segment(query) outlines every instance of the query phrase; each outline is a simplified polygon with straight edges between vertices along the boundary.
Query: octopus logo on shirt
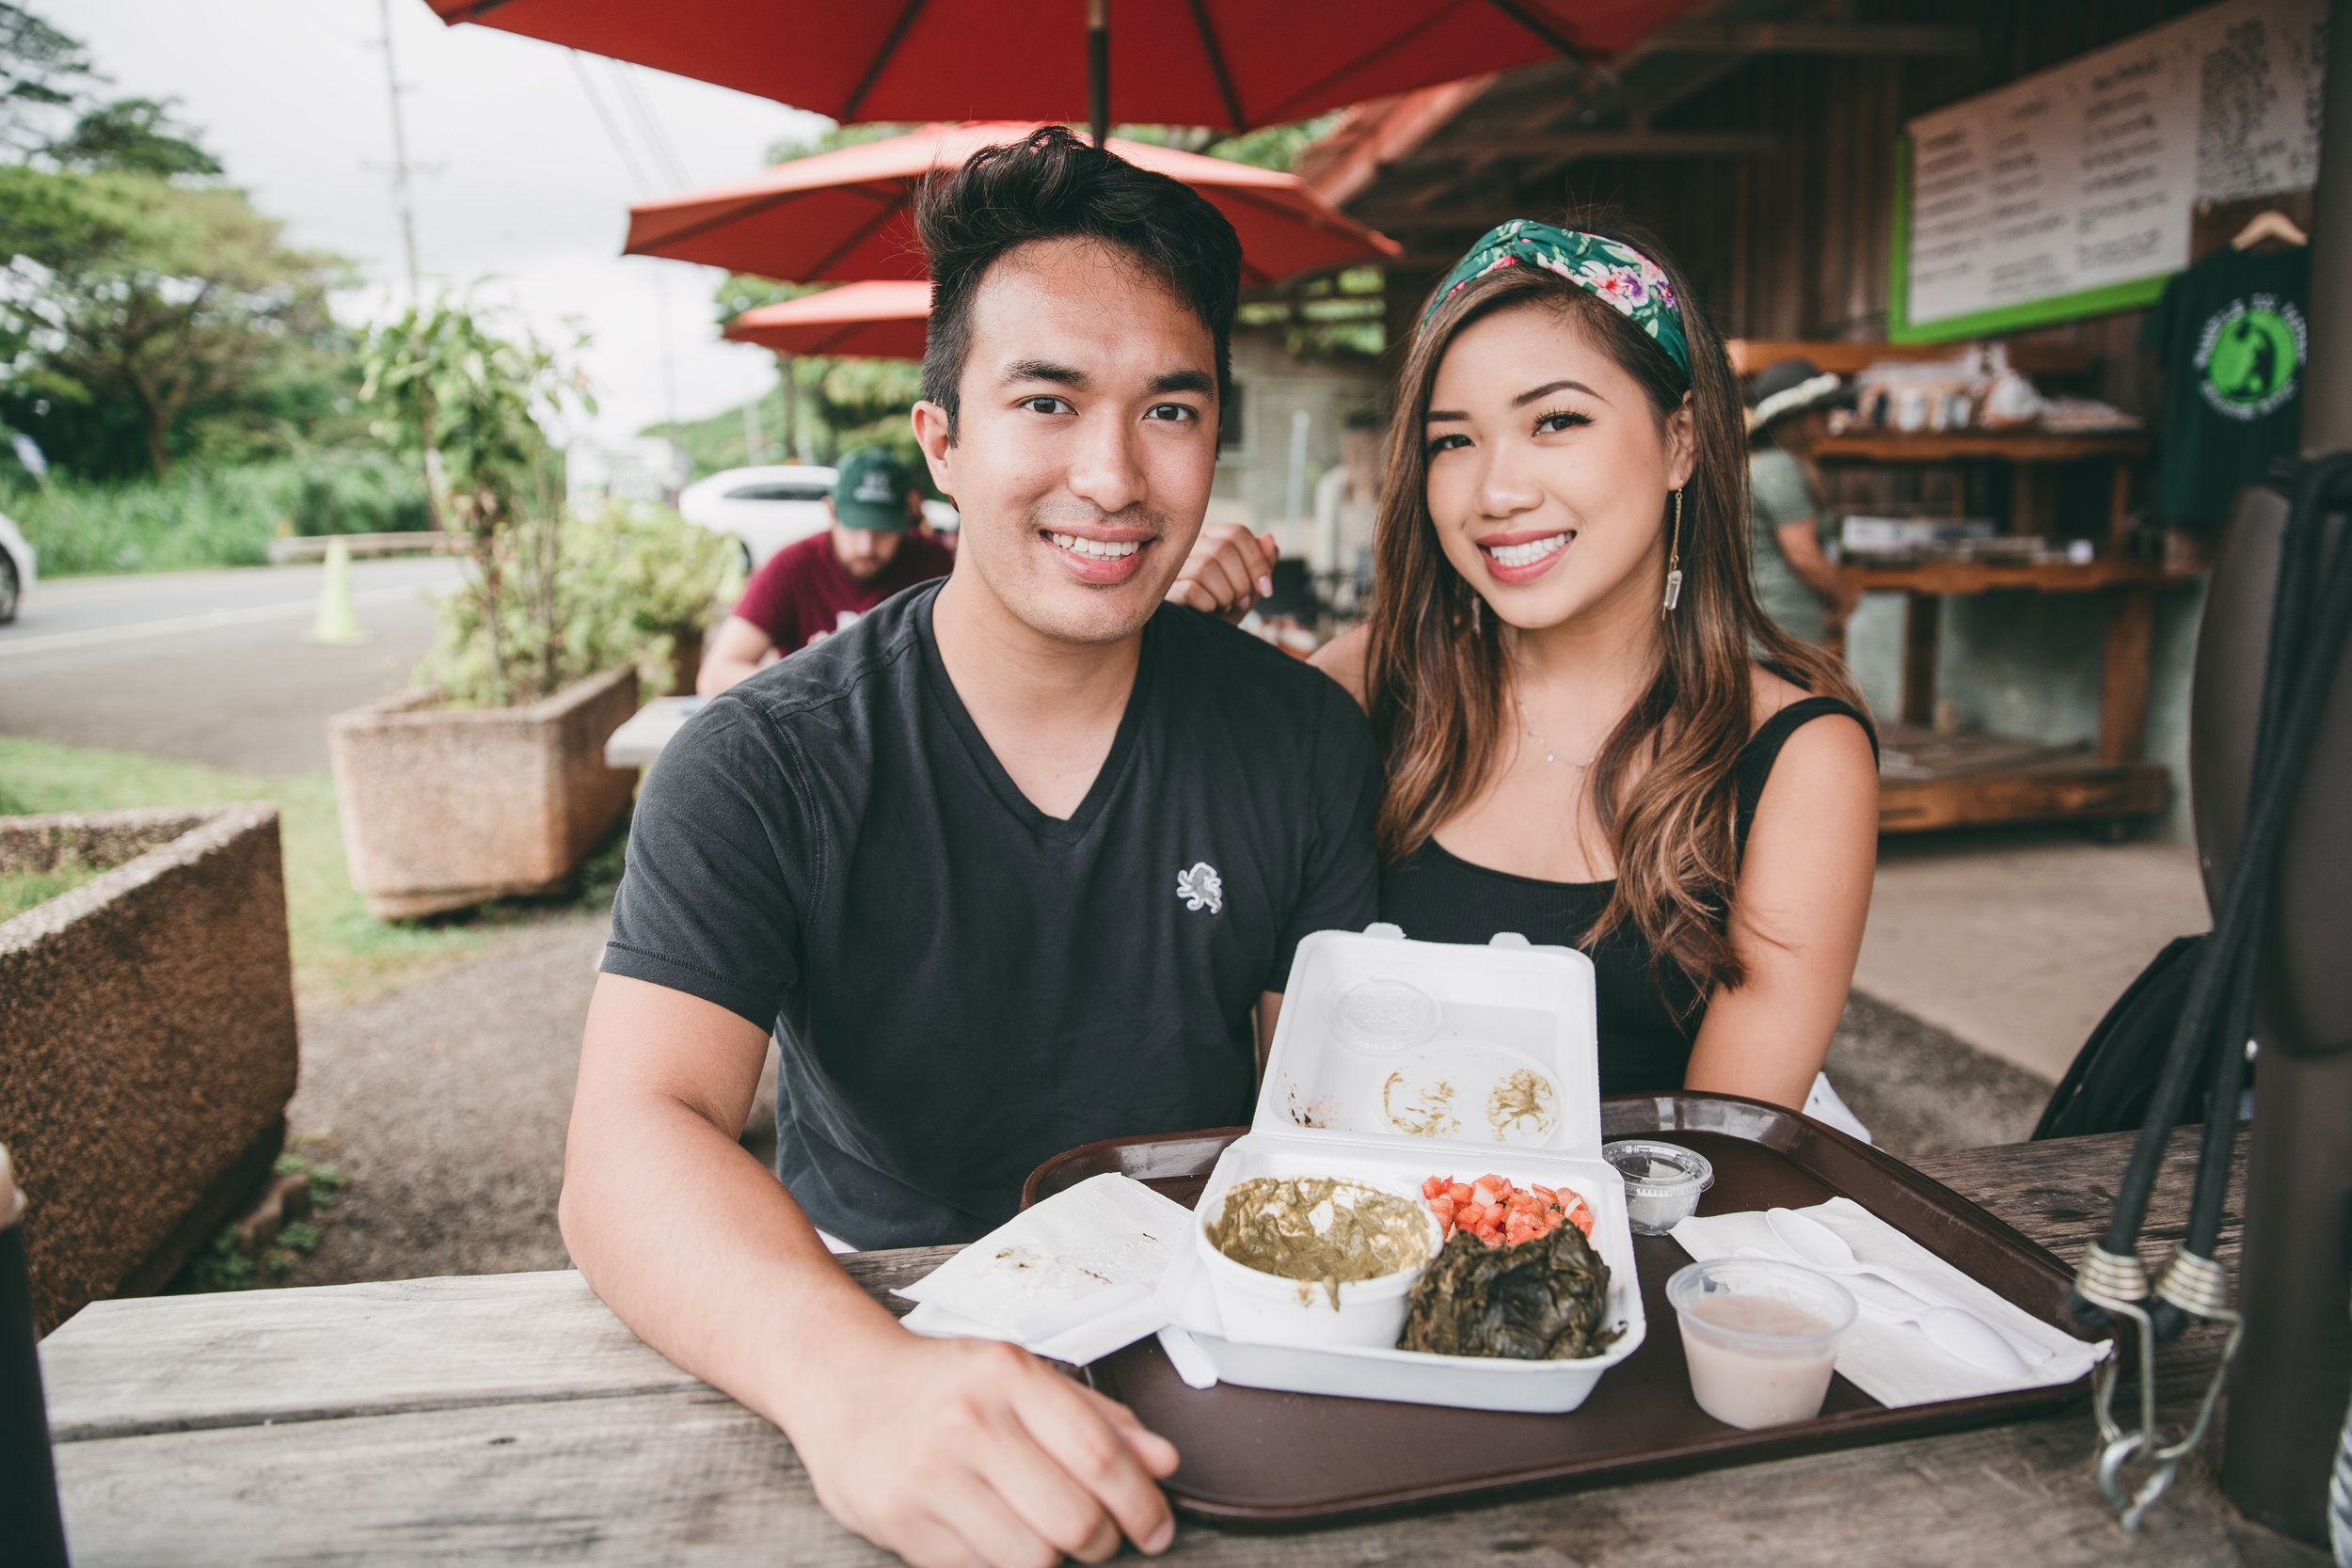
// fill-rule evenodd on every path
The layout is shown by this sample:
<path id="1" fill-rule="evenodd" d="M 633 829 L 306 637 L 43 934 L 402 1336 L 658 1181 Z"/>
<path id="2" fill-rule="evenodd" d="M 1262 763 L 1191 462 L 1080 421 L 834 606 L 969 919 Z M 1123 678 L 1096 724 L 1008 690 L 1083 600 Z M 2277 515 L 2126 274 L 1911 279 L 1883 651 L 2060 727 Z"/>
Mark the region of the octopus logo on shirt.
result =
<path id="1" fill-rule="evenodd" d="M 1177 874 L 1176 894 L 1189 911 L 1198 911 L 1205 909 L 1213 914 L 1222 911 L 1222 879 L 1216 868 L 1203 861 Z"/>
<path id="2" fill-rule="evenodd" d="M 2298 372 L 2307 348 L 2307 326 L 2302 313 L 2294 303 L 2265 293 L 2232 301 L 2206 322 L 2193 364 L 2201 373 L 2200 389 L 2211 409 L 2230 419 L 2250 421 L 2269 415 L 2293 398 L 2298 389 Z"/>

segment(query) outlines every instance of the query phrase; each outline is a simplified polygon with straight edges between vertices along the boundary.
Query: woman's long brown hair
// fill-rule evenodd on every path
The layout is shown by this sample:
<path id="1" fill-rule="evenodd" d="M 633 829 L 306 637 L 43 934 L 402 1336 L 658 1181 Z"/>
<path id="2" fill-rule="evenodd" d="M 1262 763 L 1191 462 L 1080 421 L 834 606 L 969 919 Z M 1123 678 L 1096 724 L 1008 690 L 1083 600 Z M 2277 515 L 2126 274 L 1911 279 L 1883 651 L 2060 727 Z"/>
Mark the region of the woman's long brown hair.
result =
<path id="1" fill-rule="evenodd" d="M 1689 379 L 1656 342 L 1583 288 L 1542 268 L 1518 264 L 1485 273 L 1450 296 L 1416 335 L 1403 372 L 1375 531 L 1375 578 L 1369 622 L 1367 695 L 1389 770 L 1376 830 L 1385 859 L 1398 861 L 1417 850 L 1485 789 L 1501 754 L 1510 669 L 1501 624 L 1443 554 L 1427 505 L 1424 424 L 1435 377 L 1447 348 L 1463 326 L 1502 309 L 1536 305 L 1566 316 L 1645 389 L 1661 424 L 1691 394 L 1696 464 L 1682 497 L 1680 599 L 1661 623 L 1657 670 L 1586 771 L 1597 816 L 1617 869 L 1612 896 L 1582 945 L 1630 924 L 1649 946 L 1654 978 L 1678 967 L 1704 997 L 1745 979 L 1727 931 L 1739 874 L 1735 763 L 1753 732 L 1752 670 L 1758 660 L 1811 693 L 1862 703 L 1844 668 L 1822 650 L 1787 636 L 1758 608 L 1750 582 L 1746 451 L 1740 391 L 1719 337 L 1698 309 L 1677 263 L 1650 235 L 1613 223 L 1579 220 L 1573 226 L 1630 244 L 1664 270 L 1680 303 L 1692 367 Z M 1658 525 L 1663 532 L 1674 510 L 1669 497 Z"/>

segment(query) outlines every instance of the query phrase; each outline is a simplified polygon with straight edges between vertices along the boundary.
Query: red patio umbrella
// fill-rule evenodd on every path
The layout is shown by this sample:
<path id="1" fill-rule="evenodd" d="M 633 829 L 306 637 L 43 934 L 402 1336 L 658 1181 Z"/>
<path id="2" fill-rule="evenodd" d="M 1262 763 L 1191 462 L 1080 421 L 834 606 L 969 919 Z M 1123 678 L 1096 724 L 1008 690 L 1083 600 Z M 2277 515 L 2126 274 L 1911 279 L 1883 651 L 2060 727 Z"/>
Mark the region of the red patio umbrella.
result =
<path id="1" fill-rule="evenodd" d="M 1036 121 L 930 125 L 915 133 L 784 163 L 741 184 L 669 198 L 632 208 L 627 253 L 669 258 L 798 282 L 922 277 L 927 267 L 912 230 L 911 203 L 922 181 L 935 169 L 953 168 L 980 147 L 1017 141 L 1036 128 Z M 1287 276 L 1396 255 L 1397 245 L 1342 213 L 1295 175 L 1115 137 L 1108 145 L 1124 158 L 1193 185 L 1229 218 L 1243 243 L 1243 286 L 1255 287 Z"/>
<path id="2" fill-rule="evenodd" d="M 930 300 L 930 285 L 921 281 L 880 280 L 849 283 L 819 293 L 745 311 L 730 321 L 723 334 L 727 340 L 756 344 L 780 353 L 912 359 L 921 359 L 925 348 Z"/>
<path id="3" fill-rule="evenodd" d="M 871 0 L 866 4 L 803 4 L 773 0 L 428 0 L 445 23 L 477 23 L 779 100 L 845 122 L 1030 118 L 1106 124 L 1113 103 L 1122 121 L 1248 128 L 1300 119 L 1339 105 L 1556 56 L 1595 57 L 1613 53 L 1693 6 L 1694 0 Z"/>

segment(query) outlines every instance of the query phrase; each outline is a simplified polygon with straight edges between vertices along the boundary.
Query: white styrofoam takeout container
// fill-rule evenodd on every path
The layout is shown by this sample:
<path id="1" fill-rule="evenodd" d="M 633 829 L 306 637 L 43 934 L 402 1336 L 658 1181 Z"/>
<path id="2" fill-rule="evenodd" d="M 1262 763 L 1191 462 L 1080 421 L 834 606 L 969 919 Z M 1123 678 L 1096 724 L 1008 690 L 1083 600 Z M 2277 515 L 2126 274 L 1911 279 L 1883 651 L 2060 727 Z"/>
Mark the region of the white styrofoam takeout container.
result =
<path id="1" fill-rule="evenodd" d="M 1338 1176 L 1414 1196 L 1431 1174 L 1467 1181 L 1487 1173 L 1577 1193 L 1595 1213 L 1592 1243 L 1611 1271 L 1607 1323 L 1622 1332 L 1600 1356 L 1547 1362 L 1421 1354 L 1381 1344 L 1345 1343 L 1354 1331 L 1317 1291 L 1303 1305 L 1297 1291 L 1242 1291 L 1204 1262 L 1205 1238 L 1178 1252 L 1160 1290 L 1177 1323 L 1192 1333 L 1224 1382 L 1270 1389 L 1532 1413 L 1575 1410 L 1607 1370 L 1631 1354 L 1646 1334 L 1621 1175 L 1601 1157 L 1594 978 L 1590 959 L 1567 947 L 1537 947 L 1508 932 L 1483 945 L 1408 942 L 1395 926 L 1375 925 L 1360 934 L 1329 930 L 1304 939 L 1294 963 L 1251 1130 L 1219 1156 L 1196 1212 L 1196 1233 L 1236 1182 L 1259 1176 Z M 1288 1304 L 1278 1330 L 1267 1331 L 1263 1303 Z"/>

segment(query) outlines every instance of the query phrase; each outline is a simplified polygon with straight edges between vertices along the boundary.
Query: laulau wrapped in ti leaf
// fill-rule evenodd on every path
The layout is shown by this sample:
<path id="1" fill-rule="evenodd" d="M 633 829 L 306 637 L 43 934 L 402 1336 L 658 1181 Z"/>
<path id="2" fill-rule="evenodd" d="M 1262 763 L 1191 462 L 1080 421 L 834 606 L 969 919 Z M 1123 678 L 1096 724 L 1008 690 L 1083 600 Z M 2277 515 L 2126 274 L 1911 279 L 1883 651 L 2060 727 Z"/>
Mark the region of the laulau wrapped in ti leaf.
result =
<path id="1" fill-rule="evenodd" d="M 1415 1285 L 1397 1349 L 1428 1354 L 1534 1360 L 1584 1358 L 1600 1354 L 1622 1330 L 1603 1330 L 1611 1273 L 1577 1227 L 1565 1225 L 1549 1234 L 1512 1246 L 1491 1247 L 1467 1232 L 1456 1231 Z"/>

